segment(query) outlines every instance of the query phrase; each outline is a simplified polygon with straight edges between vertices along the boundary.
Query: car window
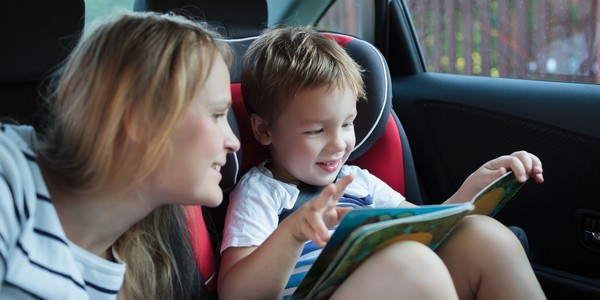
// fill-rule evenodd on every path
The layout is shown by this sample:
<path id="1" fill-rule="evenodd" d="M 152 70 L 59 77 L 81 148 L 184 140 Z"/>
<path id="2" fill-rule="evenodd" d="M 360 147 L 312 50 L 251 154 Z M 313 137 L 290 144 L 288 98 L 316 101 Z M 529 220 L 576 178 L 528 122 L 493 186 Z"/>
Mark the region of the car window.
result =
<path id="1" fill-rule="evenodd" d="M 331 31 L 350 34 L 351 35 L 359 37 L 370 42 L 373 42 L 374 30 L 374 1 L 364 0 L 338 0 L 333 3 L 319 21 L 317 22 L 316 27 L 318 30 Z"/>
<path id="2" fill-rule="evenodd" d="M 545 1 L 515 0 L 406 0 L 426 63 L 428 71 L 435 72 L 500 77 L 595 83 L 599 83 L 597 48 L 598 36 L 597 29 L 597 0 L 549 0 Z"/>
<path id="3" fill-rule="evenodd" d="M 104 18 L 124 11 L 133 11 L 133 6 L 134 0 L 85 0 L 85 30 L 89 29 L 94 22 L 100 21 Z"/>

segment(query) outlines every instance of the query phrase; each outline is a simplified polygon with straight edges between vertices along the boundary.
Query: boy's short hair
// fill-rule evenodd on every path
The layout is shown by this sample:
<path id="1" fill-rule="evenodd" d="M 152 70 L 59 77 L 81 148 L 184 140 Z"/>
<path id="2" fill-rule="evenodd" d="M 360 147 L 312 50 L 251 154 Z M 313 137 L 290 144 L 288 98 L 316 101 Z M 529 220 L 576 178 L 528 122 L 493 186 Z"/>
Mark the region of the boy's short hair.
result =
<path id="1" fill-rule="evenodd" d="M 348 86 L 357 96 L 357 100 L 365 97 L 364 84 L 361 74 L 362 69 L 346 52 L 337 42 L 322 35 L 308 27 L 274 27 L 265 30 L 250 46 L 244 58 L 241 76 L 241 86 L 244 103 L 249 114 L 256 113 L 268 122 L 272 122 L 277 115 L 285 108 L 291 98 L 301 90 L 327 86 L 332 89 Z"/>

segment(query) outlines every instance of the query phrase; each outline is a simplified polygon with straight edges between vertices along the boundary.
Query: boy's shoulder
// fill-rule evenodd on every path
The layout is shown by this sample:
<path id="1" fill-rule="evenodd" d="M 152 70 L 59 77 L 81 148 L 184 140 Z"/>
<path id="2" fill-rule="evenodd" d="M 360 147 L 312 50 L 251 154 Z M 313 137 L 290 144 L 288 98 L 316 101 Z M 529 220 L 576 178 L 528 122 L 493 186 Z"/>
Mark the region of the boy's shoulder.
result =
<path id="1" fill-rule="evenodd" d="M 280 181 L 274 178 L 270 170 L 265 166 L 269 162 L 268 160 L 250 168 L 241 178 L 238 183 L 235 187 L 236 190 L 243 189 L 250 189 L 254 190 L 259 189 L 269 189 L 273 190 L 284 189 L 288 189 L 287 184 Z"/>
<path id="2" fill-rule="evenodd" d="M 251 181 L 260 179 L 261 178 L 269 178 L 273 180 L 274 180 L 272 175 L 269 170 L 265 166 L 268 161 L 264 161 L 259 164 L 252 167 L 240 178 L 240 183 L 247 181 Z"/>
<path id="3" fill-rule="evenodd" d="M 253 167 L 247 171 L 236 185 L 230 196 L 231 202 L 245 203 L 258 201 L 262 203 L 272 203 L 276 208 L 292 206 L 299 194 L 298 188 L 292 184 L 282 182 L 273 178 L 272 174 L 265 165 L 265 162 Z"/>

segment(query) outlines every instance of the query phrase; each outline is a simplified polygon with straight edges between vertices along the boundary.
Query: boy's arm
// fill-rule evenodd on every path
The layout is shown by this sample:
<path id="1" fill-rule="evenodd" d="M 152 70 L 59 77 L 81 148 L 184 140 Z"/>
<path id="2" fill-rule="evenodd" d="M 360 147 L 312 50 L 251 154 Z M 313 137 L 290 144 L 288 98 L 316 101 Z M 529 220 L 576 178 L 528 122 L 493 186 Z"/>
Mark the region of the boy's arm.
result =
<path id="1" fill-rule="evenodd" d="M 327 186 L 318 197 L 302 206 L 296 211 L 285 219 L 269 237 L 259 247 L 245 247 L 229 248 L 223 252 L 218 283 L 220 299 L 272 299 L 280 296 L 285 286 L 306 241 L 311 240 L 320 247 L 324 246 L 329 238 L 329 228 L 338 223 L 346 210 L 335 207 L 337 201 L 342 195 L 345 188 L 352 180 L 352 176 L 348 176 L 334 184 Z"/>
<path id="2" fill-rule="evenodd" d="M 482 189 L 494 180 L 507 172 L 508 170 L 512 170 L 519 182 L 525 182 L 529 177 L 533 177 L 536 182 L 540 183 L 544 182 L 542 164 L 538 157 L 525 151 L 518 151 L 508 155 L 501 156 L 486 163 L 468 177 L 463 183 L 457 192 L 443 203 L 457 203 L 469 201 Z"/>

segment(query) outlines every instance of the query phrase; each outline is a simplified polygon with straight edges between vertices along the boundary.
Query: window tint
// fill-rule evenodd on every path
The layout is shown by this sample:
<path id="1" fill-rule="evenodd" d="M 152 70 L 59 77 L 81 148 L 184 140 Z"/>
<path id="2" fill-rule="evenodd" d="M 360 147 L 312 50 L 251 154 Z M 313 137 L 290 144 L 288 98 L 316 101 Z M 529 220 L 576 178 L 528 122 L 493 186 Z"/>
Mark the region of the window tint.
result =
<path id="1" fill-rule="evenodd" d="M 359 37 L 370 42 L 373 42 L 374 30 L 374 1 L 364 0 L 338 0 L 333 3 L 316 25 L 317 30 L 331 31 L 345 33 Z"/>
<path id="2" fill-rule="evenodd" d="M 598 12 L 599 1 L 589 0 L 406 0 L 429 72 L 437 72 L 498 77 L 521 78 L 596 83 L 600 82 L 598 74 L 598 62 L 600 56 L 597 52 L 597 20 L 600 16 Z"/>
<path id="3" fill-rule="evenodd" d="M 133 11 L 133 6 L 134 0 L 85 0 L 85 28 L 86 30 L 90 28 L 92 24 L 99 21 L 108 16 L 119 13 L 125 11 Z"/>

